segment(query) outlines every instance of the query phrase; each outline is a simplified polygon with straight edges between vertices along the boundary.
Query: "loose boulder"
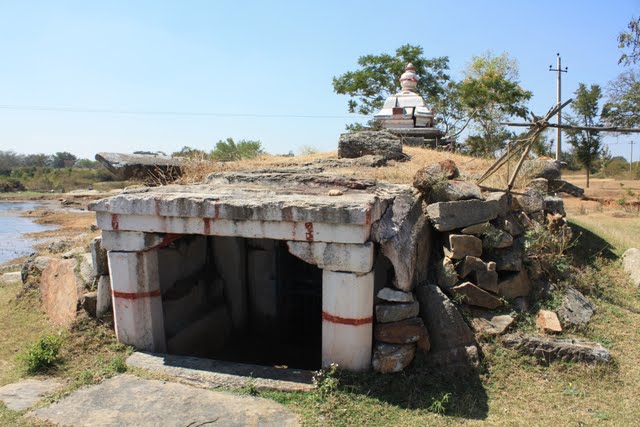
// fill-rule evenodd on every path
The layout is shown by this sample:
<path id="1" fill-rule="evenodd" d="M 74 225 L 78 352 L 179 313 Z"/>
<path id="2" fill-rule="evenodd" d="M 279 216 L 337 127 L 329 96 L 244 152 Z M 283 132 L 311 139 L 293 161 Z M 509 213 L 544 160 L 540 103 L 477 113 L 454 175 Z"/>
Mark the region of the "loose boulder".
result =
<path id="1" fill-rule="evenodd" d="M 413 360 L 415 356 L 416 348 L 416 344 L 397 344 L 375 343 L 372 362 L 374 371 L 381 373 L 394 373 L 399 372 L 406 368 Z"/>
<path id="2" fill-rule="evenodd" d="M 582 327 L 588 324 L 595 312 L 595 306 L 588 298 L 574 288 L 570 287 L 566 289 L 566 290 L 561 307 L 558 310 L 558 314 L 564 325 L 579 327 Z"/>
<path id="3" fill-rule="evenodd" d="M 366 155 L 381 156 L 386 160 L 405 160 L 409 157 L 402 152 L 402 142 L 401 138 L 387 131 L 384 130 L 380 131 L 366 131 L 346 133 L 340 135 L 338 146 L 338 158 L 358 158 Z"/>
<path id="4" fill-rule="evenodd" d="M 629 248 L 623 255 L 622 260 L 624 269 L 629 275 L 633 284 L 640 287 L 640 249 L 636 248 Z"/>

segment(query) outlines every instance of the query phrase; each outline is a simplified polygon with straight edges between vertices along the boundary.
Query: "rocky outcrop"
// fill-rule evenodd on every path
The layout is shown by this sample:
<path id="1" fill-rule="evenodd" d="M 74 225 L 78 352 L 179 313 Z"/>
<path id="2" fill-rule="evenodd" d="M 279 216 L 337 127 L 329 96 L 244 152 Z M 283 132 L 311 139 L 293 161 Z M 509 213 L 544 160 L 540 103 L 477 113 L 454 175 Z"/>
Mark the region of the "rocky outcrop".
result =
<path id="1" fill-rule="evenodd" d="M 542 359 L 547 362 L 559 360 L 565 362 L 602 363 L 606 364 L 611 362 L 611 356 L 608 350 L 598 343 L 575 339 L 556 339 L 543 337 L 514 335 L 504 336 L 503 344 L 508 347 L 514 348 L 523 353 L 529 355 Z"/>
<path id="2" fill-rule="evenodd" d="M 402 152 L 402 142 L 401 138 L 387 131 L 384 130 L 380 131 L 366 131 L 346 133 L 340 135 L 338 146 L 338 158 L 356 158 L 368 155 L 381 156 L 386 160 L 405 160 L 409 157 Z"/>
<path id="3" fill-rule="evenodd" d="M 166 182 L 173 181 L 181 175 L 183 159 L 159 155 L 135 154 L 113 153 L 101 152 L 95 155 L 95 159 L 103 165 L 108 170 L 117 176 L 120 180 L 137 179 L 141 179 L 146 180 L 153 177 L 162 177 L 167 178 Z"/>

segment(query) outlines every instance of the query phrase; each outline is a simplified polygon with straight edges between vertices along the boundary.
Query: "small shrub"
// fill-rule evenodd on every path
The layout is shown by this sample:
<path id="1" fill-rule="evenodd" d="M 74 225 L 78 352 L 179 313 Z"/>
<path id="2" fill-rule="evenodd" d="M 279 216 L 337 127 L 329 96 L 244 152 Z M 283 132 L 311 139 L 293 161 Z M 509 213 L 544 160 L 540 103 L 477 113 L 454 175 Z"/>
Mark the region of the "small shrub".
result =
<path id="1" fill-rule="evenodd" d="M 124 357 L 120 356 L 116 356 L 115 358 L 111 360 L 109 364 L 109 368 L 112 372 L 117 373 L 122 373 L 126 372 L 128 368 L 125 361 Z"/>
<path id="2" fill-rule="evenodd" d="M 324 398 L 329 395 L 334 393 L 337 389 L 339 384 L 339 379 L 337 375 L 338 369 L 338 365 L 333 363 L 326 369 L 322 369 L 315 372 L 312 380 L 316 388 L 316 392 L 320 398 Z"/>
<path id="3" fill-rule="evenodd" d="M 451 395 L 450 393 L 443 393 L 440 398 L 432 398 L 432 404 L 428 407 L 428 411 L 439 415 L 443 415 L 446 411 L 446 404 L 449 402 Z"/>
<path id="4" fill-rule="evenodd" d="M 42 337 L 28 348 L 26 350 L 19 358 L 25 366 L 27 372 L 33 374 L 46 371 L 61 361 L 59 353 L 63 342 L 62 336 L 58 334 L 59 335 L 47 335 Z"/>

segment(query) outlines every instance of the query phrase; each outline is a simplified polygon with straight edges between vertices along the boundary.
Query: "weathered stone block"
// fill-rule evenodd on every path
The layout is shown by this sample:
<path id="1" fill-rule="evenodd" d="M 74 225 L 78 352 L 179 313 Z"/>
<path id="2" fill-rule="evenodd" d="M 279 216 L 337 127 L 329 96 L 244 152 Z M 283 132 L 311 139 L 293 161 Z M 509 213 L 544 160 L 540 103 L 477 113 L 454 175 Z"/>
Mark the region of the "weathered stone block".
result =
<path id="1" fill-rule="evenodd" d="M 399 372 L 406 368 L 413 360 L 415 356 L 416 348 L 416 344 L 396 344 L 376 343 L 373 356 L 373 368 L 376 372 L 385 373 L 394 373 Z"/>
<path id="2" fill-rule="evenodd" d="M 362 245 L 336 243 L 312 242 L 288 241 L 287 245 L 290 253 L 310 264 L 316 265 L 320 268 L 335 271 L 347 271 L 361 273 L 367 273 L 373 269 L 374 246 L 372 242 L 368 242 Z"/>
<path id="3" fill-rule="evenodd" d="M 513 236 L 508 233 L 501 230 L 496 229 L 495 232 L 485 234 L 482 239 L 483 248 L 492 250 L 495 249 L 501 249 L 506 248 L 512 246 L 514 241 Z"/>
<path id="4" fill-rule="evenodd" d="M 75 271 L 77 264 L 76 259 L 53 259 L 49 261 L 47 266 L 42 273 L 41 284 L 41 288 L 42 306 L 52 323 L 63 326 L 68 326 L 76 319 L 79 300 L 83 287 L 77 277 Z"/>
<path id="5" fill-rule="evenodd" d="M 558 314 L 565 325 L 580 327 L 584 326 L 589 323 L 595 311 L 595 306 L 588 298 L 574 288 L 568 287 L 566 290 L 561 307 L 558 310 Z"/>
<path id="6" fill-rule="evenodd" d="M 549 193 L 555 193 L 562 192 L 579 198 L 584 197 L 584 189 L 581 188 L 564 180 L 559 179 L 549 180 Z"/>
<path id="7" fill-rule="evenodd" d="M 546 310 L 540 310 L 536 317 L 536 324 L 539 330 L 544 333 L 557 333 L 562 332 L 562 328 L 560 322 L 556 313 L 552 311 Z"/>
<path id="8" fill-rule="evenodd" d="M 89 289 L 93 287 L 95 280 L 94 270 L 91 253 L 85 253 L 80 258 L 80 262 L 79 273 L 80 277 L 84 283 L 85 288 Z"/>
<path id="9" fill-rule="evenodd" d="M 419 312 L 419 302 L 412 302 L 414 303 L 400 304 L 377 304 L 375 308 L 376 320 L 381 323 L 395 322 L 417 316 Z"/>
<path id="10" fill-rule="evenodd" d="M 449 243 L 444 249 L 446 256 L 453 259 L 462 259 L 467 256 L 474 256 L 478 257 L 482 255 L 482 240 L 474 236 L 468 235 L 451 234 L 448 239 Z"/>
<path id="11" fill-rule="evenodd" d="M 428 347 L 429 339 L 427 331 L 421 318 L 416 317 L 396 322 L 376 324 L 374 328 L 374 338 L 378 341 L 395 344 L 402 344 L 413 343 L 421 341 L 427 344 L 427 349 L 424 351 L 428 351 Z"/>
<path id="12" fill-rule="evenodd" d="M 496 293 L 498 292 L 498 275 L 495 269 L 495 262 L 485 263 L 480 258 L 468 256 L 458 264 L 458 271 L 461 277 L 464 278 L 471 276 L 475 282 L 476 285 L 483 289 Z"/>
<path id="13" fill-rule="evenodd" d="M 470 282 L 466 282 L 451 288 L 454 295 L 461 297 L 463 302 L 470 305 L 492 309 L 502 306 L 502 301 L 494 296 L 475 285 Z"/>
<path id="14" fill-rule="evenodd" d="M 543 359 L 548 362 L 559 360 L 566 362 L 605 363 L 609 363 L 613 360 L 608 350 L 603 347 L 598 343 L 575 339 L 556 339 L 543 337 L 529 336 L 512 335 L 504 337 L 503 344 L 508 347 L 512 347 L 525 354 L 531 355 Z"/>
<path id="15" fill-rule="evenodd" d="M 458 228 L 462 228 L 490 220 L 496 218 L 498 213 L 499 207 L 497 201 L 467 200 L 465 201 L 445 202 L 433 203 L 427 206 L 427 214 L 434 227 L 439 231 L 450 231 Z"/>
<path id="16" fill-rule="evenodd" d="M 111 310 L 112 304 L 112 298 L 110 278 L 109 276 L 103 275 L 98 278 L 97 289 L 96 312 L 96 317 L 101 318 L 108 314 Z"/>
<path id="17" fill-rule="evenodd" d="M 543 194 L 547 194 L 549 190 L 549 181 L 545 178 L 537 178 L 533 180 L 527 185 L 527 189 L 528 188 Z"/>
<path id="18" fill-rule="evenodd" d="M 490 192 L 485 195 L 485 201 L 496 201 L 498 204 L 498 216 L 503 217 L 507 215 L 510 210 L 510 206 L 511 196 L 504 192 Z"/>
<path id="19" fill-rule="evenodd" d="M 432 188 L 429 199 L 432 202 L 457 201 L 476 199 L 482 199 L 482 194 L 480 189 L 476 184 L 466 181 L 450 180 L 440 185 L 442 186 Z"/>
<path id="20" fill-rule="evenodd" d="M 388 160 L 404 160 L 408 158 L 402 151 L 402 140 L 397 136 L 387 131 L 366 131 L 341 134 L 338 143 L 338 158 L 354 158 L 361 157 L 365 155 L 379 155 Z"/>
<path id="21" fill-rule="evenodd" d="M 109 263 L 107 260 L 107 251 L 102 246 L 102 237 L 97 237 L 90 242 L 89 247 L 91 250 L 91 261 L 93 265 L 93 274 L 95 277 L 107 275 L 109 274 Z"/>
<path id="22" fill-rule="evenodd" d="M 502 223 L 502 229 L 508 233 L 513 236 L 518 236 L 523 233 L 523 229 L 513 216 L 510 215 L 505 218 Z"/>
<path id="23" fill-rule="evenodd" d="M 373 241 L 380 242 L 382 253 L 392 262 L 395 272 L 395 286 L 404 291 L 411 291 L 416 283 L 426 279 L 426 272 L 431 251 L 432 241 L 431 236 L 432 230 L 424 213 L 425 206 L 421 197 L 416 197 L 413 193 L 406 192 L 397 195 L 391 208 L 387 209 L 381 219 L 372 228 L 371 236 Z"/>
<path id="24" fill-rule="evenodd" d="M 448 289 L 454 286 L 458 283 L 459 279 L 456 269 L 451 259 L 445 256 L 440 263 L 439 261 L 436 265 L 436 273 L 439 286 L 444 289 Z"/>
<path id="25" fill-rule="evenodd" d="M 468 326 L 455 306 L 445 294 L 436 285 L 419 286 L 416 290 L 417 297 L 420 304 L 420 315 L 429 333 L 431 346 L 431 352 L 439 352 L 471 346 L 475 346 L 475 338 L 473 333 Z"/>
<path id="26" fill-rule="evenodd" d="M 564 202 L 562 198 L 550 196 L 546 196 L 544 199 L 544 211 L 548 213 L 555 214 L 559 214 L 565 216 L 566 214 L 564 206 Z"/>
<path id="27" fill-rule="evenodd" d="M 462 234 L 473 235 L 480 235 L 491 232 L 491 231 L 496 229 L 490 222 L 484 222 L 479 224 L 475 224 L 464 228 L 460 231 Z"/>
<path id="28" fill-rule="evenodd" d="M 492 336 L 505 334 L 506 330 L 516 321 L 511 315 L 497 315 L 489 311 L 478 309 L 474 309 L 471 311 L 472 317 L 470 323 L 471 328 L 477 333 L 480 334 Z"/>
<path id="29" fill-rule="evenodd" d="M 513 197 L 517 201 L 521 209 L 526 213 L 530 213 L 539 212 L 544 209 L 544 205 L 543 194 L 535 190 L 530 190 L 525 191 L 524 195 L 520 195 Z"/>
<path id="30" fill-rule="evenodd" d="M 409 292 L 405 292 L 390 288 L 386 287 L 378 291 L 377 297 L 385 301 L 391 302 L 410 303 L 415 301 L 413 293 Z"/>
<path id="31" fill-rule="evenodd" d="M 81 299 L 81 304 L 83 309 L 92 317 L 96 317 L 97 297 L 97 291 L 93 291 L 84 294 Z"/>
<path id="32" fill-rule="evenodd" d="M 523 262 L 524 252 L 521 241 L 518 239 L 514 239 L 514 244 L 510 247 L 502 249 L 496 249 L 488 253 L 487 259 L 496 262 L 496 269 L 499 271 L 521 271 Z"/>
<path id="33" fill-rule="evenodd" d="M 521 171 L 523 175 L 533 178 L 543 178 L 550 180 L 560 179 L 561 175 L 561 171 L 560 162 L 554 160 L 534 159 L 532 160 L 526 160 L 524 163 Z"/>
<path id="34" fill-rule="evenodd" d="M 498 293 L 505 298 L 512 299 L 523 296 L 528 296 L 531 291 L 531 285 L 526 269 L 521 270 L 521 271 L 498 283 Z"/>

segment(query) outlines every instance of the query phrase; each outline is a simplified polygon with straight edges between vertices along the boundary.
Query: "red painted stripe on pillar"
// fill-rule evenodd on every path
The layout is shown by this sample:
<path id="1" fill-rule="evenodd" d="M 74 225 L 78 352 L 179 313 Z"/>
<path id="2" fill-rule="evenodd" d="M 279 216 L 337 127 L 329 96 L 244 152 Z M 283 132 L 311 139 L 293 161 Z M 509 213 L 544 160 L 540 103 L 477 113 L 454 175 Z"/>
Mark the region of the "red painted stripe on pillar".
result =
<path id="1" fill-rule="evenodd" d="M 353 325 L 355 326 L 373 323 L 373 317 L 361 318 L 346 318 L 338 316 L 332 315 L 323 311 L 322 316 L 323 320 L 333 323 L 349 325 Z"/>
<path id="2" fill-rule="evenodd" d="M 133 300 L 143 298 L 156 297 L 161 296 L 161 292 L 159 288 L 158 290 L 153 291 L 136 293 L 120 292 L 114 290 L 112 293 L 113 297 L 118 298 L 129 299 Z"/>

